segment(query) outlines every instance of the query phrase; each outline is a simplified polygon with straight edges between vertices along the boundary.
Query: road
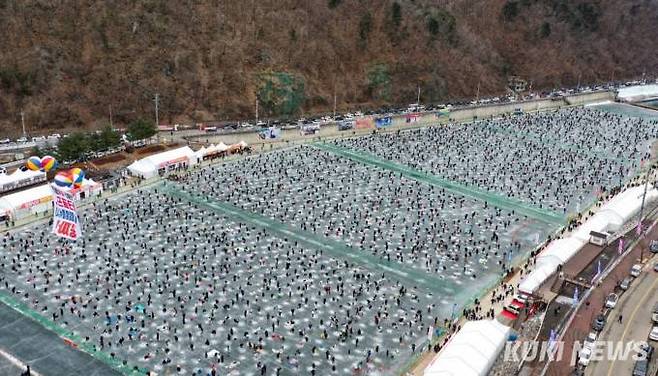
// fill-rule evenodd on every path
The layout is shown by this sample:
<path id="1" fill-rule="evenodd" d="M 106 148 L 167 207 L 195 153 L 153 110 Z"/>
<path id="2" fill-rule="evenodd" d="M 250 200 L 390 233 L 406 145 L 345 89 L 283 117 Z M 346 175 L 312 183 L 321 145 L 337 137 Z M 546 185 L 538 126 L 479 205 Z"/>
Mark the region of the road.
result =
<path id="1" fill-rule="evenodd" d="M 647 265 L 640 276 L 634 281 L 628 291 L 622 294 L 617 305 L 609 314 L 607 324 L 599 338 L 600 341 L 609 341 L 627 343 L 631 341 L 646 341 L 652 326 L 651 315 L 658 298 L 655 292 L 658 285 L 658 273 L 654 272 L 652 266 L 657 261 L 658 257 L 654 257 Z M 633 357 L 623 360 L 604 360 L 591 363 L 586 369 L 586 375 L 599 376 L 628 375 L 632 374 L 634 363 Z M 656 364 L 655 356 L 652 363 L 653 373 L 649 372 L 650 376 L 655 374 Z M 619 315 L 622 315 L 622 324 L 618 323 Z M 652 345 L 656 346 L 655 341 Z"/>

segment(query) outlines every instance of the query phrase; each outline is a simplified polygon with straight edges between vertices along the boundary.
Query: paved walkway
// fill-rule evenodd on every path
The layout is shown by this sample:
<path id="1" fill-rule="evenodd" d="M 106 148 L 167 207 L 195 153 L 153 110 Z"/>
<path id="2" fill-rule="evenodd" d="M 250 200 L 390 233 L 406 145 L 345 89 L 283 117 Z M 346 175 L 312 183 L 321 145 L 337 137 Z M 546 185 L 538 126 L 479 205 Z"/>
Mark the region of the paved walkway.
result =
<path id="1" fill-rule="evenodd" d="M 409 178 L 432 185 L 440 187 L 452 193 L 483 201 L 500 208 L 524 215 L 529 218 L 535 219 L 553 225 L 563 225 L 566 220 L 564 216 L 549 210 L 537 208 L 520 201 L 476 188 L 467 186 L 457 183 L 413 169 L 407 166 L 384 160 L 362 152 L 358 152 L 327 143 L 313 143 L 312 146 L 325 151 L 351 159 L 358 162 L 374 166 L 401 174 Z"/>

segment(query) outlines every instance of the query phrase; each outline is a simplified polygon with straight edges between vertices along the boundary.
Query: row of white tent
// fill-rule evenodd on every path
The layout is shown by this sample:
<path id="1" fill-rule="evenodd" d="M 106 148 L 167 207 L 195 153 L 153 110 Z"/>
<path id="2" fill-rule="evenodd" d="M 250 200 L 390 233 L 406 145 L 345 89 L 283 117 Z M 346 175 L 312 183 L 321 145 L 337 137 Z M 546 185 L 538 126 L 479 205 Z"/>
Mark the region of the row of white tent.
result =
<path id="1" fill-rule="evenodd" d="M 136 161 L 127 167 L 132 175 L 141 177 L 146 179 L 156 177 L 162 170 L 166 171 L 173 168 L 186 167 L 192 166 L 201 162 L 204 157 L 225 152 L 229 153 L 246 148 L 248 145 L 244 140 L 236 144 L 228 145 L 223 143 L 213 144 L 207 147 L 203 147 L 196 151 L 192 150 L 189 146 L 186 146 L 151 155 Z"/>
<path id="2" fill-rule="evenodd" d="M 222 142 L 221 141 L 218 145 L 212 144 L 206 148 L 205 146 L 200 148 L 200 149 L 195 153 L 202 158 L 209 155 L 217 154 L 222 152 L 226 152 L 229 148 L 229 146 L 228 146 Z"/>
<path id="3" fill-rule="evenodd" d="M 589 240 L 591 231 L 602 233 L 614 233 L 622 229 L 622 226 L 638 214 L 642 205 L 642 197 L 644 193 L 644 185 L 627 189 L 614 197 L 589 219 L 567 237 L 555 240 L 548 245 L 537 258 L 535 268 L 519 285 L 519 291 L 529 294 L 535 293 L 550 276 L 557 271 L 559 265 L 563 265 L 578 253 Z M 470 321 L 454 336 L 424 371 L 424 376 L 483 376 L 487 375 L 504 347 L 511 329 L 495 320 Z M 645 204 L 649 204 L 658 200 L 658 190 L 650 186 L 646 193 Z"/>
<path id="4" fill-rule="evenodd" d="M 614 233 L 620 230 L 625 223 L 638 214 L 642 205 L 642 197 L 644 193 L 644 185 L 627 189 L 614 197 L 608 202 L 596 213 L 567 237 L 555 240 L 548 245 L 537 258 L 534 270 L 520 283 L 519 290 L 529 294 L 535 293 L 549 277 L 555 273 L 559 266 L 563 265 L 578 253 L 589 241 L 591 232 L 606 233 Z M 658 199 L 658 190 L 651 187 L 647 190 L 645 204 L 649 204 Z"/>
<path id="5" fill-rule="evenodd" d="M 18 167 L 14 172 L 10 174 L 4 173 L 0 173 L 0 192 L 4 192 L 8 191 L 24 186 L 31 185 L 36 183 L 46 181 L 46 172 L 40 171 L 24 170 Z"/>

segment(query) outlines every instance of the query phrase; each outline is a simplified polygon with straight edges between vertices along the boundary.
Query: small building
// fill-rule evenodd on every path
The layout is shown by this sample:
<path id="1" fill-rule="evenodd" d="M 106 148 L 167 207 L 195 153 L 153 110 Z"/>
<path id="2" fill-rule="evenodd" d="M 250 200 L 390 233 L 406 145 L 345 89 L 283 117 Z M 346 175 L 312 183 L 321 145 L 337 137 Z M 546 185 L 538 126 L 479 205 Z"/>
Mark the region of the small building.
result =
<path id="1" fill-rule="evenodd" d="M 509 77 L 508 78 L 508 87 L 511 91 L 515 93 L 519 93 L 523 92 L 527 90 L 528 85 L 527 81 L 517 76 L 511 76 Z"/>
<path id="2" fill-rule="evenodd" d="M 190 166 L 196 165 L 201 159 L 189 146 L 183 147 L 151 155 L 136 161 L 129 165 L 128 169 L 131 174 L 145 179 L 152 178 L 177 169 L 186 168 Z"/>
<path id="3" fill-rule="evenodd" d="M 604 246 L 607 245 L 610 234 L 603 232 L 594 231 L 590 231 L 590 238 L 589 242 L 596 245 L 600 246 Z"/>

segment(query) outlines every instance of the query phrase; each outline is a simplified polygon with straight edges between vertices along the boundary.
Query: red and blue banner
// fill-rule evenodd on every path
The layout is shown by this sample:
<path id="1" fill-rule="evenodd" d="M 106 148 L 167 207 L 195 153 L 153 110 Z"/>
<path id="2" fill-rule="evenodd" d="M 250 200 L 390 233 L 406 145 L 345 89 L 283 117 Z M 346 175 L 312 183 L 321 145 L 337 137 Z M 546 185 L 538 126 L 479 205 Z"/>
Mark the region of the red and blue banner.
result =
<path id="1" fill-rule="evenodd" d="M 379 118 L 375 119 L 375 126 L 378 128 L 383 128 L 388 127 L 392 125 L 392 118 L 390 117 L 382 117 L 384 118 Z"/>
<path id="2" fill-rule="evenodd" d="M 82 234 L 82 230 L 76 206 L 72 196 L 66 192 L 57 189 L 53 186 L 54 195 L 53 226 L 52 233 L 60 237 L 76 241 Z"/>

